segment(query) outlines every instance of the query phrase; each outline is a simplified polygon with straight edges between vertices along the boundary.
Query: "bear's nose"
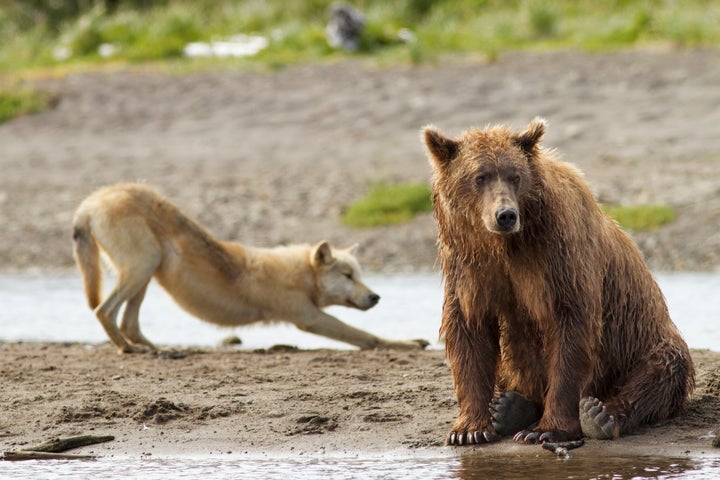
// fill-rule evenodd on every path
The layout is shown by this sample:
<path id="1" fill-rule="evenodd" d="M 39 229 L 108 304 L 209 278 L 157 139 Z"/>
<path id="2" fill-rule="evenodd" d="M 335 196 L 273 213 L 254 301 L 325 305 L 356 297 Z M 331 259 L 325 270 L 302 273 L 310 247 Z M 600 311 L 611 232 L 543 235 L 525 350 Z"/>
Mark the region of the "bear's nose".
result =
<path id="1" fill-rule="evenodd" d="M 504 208 L 496 211 L 495 215 L 497 223 L 500 228 L 504 230 L 510 230 L 517 222 L 518 217 L 518 213 L 516 209 L 512 208 Z"/>

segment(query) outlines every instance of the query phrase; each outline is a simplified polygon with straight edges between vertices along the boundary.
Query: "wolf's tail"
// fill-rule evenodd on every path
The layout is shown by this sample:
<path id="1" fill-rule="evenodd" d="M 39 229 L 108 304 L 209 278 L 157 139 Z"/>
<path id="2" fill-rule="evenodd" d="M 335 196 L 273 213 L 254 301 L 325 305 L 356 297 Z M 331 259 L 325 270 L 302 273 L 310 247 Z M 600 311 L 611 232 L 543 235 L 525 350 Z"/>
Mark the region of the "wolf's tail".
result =
<path id="1" fill-rule="evenodd" d="M 85 292 L 89 306 L 93 311 L 101 302 L 102 280 L 102 272 L 100 262 L 100 254 L 98 245 L 91 231 L 88 216 L 78 215 L 75 219 L 73 225 L 74 257 L 82 276 L 83 283 Z"/>

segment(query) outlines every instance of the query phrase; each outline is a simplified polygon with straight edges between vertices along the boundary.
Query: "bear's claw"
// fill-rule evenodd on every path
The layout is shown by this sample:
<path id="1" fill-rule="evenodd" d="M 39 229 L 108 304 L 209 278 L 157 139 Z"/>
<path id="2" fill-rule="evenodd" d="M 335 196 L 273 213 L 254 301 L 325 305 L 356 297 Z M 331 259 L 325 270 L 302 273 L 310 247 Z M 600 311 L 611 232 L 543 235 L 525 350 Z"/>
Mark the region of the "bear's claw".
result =
<path id="1" fill-rule="evenodd" d="M 579 403 L 579 416 L 582 432 L 586 437 L 594 439 L 612 439 L 619 436 L 619 426 L 615 419 L 615 417 L 608 412 L 605 406 L 599 399 L 592 397 L 583 397 Z"/>
<path id="2" fill-rule="evenodd" d="M 542 433 L 528 430 L 522 430 L 517 432 L 513 438 L 513 440 L 517 442 L 534 444 L 538 443 L 538 440 Z"/>
<path id="3" fill-rule="evenodd" d="M 536 404 L 528 400 L 523 396 L 515 392 L 504 392 L 498 397 L 493 399 L 490 404 L 490 410 L 493 427 L 498 434 L 502 436 L 511 435 L 519 431 L 528 427 L 540 419 L 540 412 Z"/>
<path id="4" fill-rule="evenodd" d="M 449 435 L 446 441 L 446 445 L 452 445 L 459 446 L 477 444 L 493 443 L 499 440 L 499 436 L 492 432 L 486 431 L 460 432 L 452 431 Z"/>
<path id="5" fill-rule="evenodd" d="M 520 430 L 513 438 L 514 441 L 529 444 L 543 444 L 547 442 L 555 443 L 558 442 L 564 442 L 570 440 L 574 437 L 578 437 L 575 435 L 571 435 L 567 432 L 562 430 L 545 431 L 529 430 Z"/>

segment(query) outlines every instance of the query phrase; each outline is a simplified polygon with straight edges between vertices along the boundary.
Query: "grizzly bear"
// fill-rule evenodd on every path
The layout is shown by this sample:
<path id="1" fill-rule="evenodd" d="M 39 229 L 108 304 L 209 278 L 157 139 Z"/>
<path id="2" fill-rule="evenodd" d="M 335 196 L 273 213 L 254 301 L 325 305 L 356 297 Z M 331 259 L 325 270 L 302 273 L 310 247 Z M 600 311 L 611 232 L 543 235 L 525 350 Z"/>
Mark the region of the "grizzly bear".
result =
<path id="1" fill-rule="evenodd" d="M 679 413 L 694 385 L 694 370 L 687 346 L 669 316 L 664 297 L 633 241 L 600 207 L 580 171 L 540 145 L 547 124 L 541 119 L 534 119 L 522 133 L 503 126 L 465 131 L 459 138 L 447 138 L 432 126 L 424 129 L 424 139 L 433 169 L 433 209 L 439 232 L 439 250 L 445 293 L 440 334 L 444 336 L 460 413 L 446 441 L 450 445 L 483 444 L 514 433 L 516 442 L 532 443 L 574 440 L 583 437 L 609 439 Z"/>

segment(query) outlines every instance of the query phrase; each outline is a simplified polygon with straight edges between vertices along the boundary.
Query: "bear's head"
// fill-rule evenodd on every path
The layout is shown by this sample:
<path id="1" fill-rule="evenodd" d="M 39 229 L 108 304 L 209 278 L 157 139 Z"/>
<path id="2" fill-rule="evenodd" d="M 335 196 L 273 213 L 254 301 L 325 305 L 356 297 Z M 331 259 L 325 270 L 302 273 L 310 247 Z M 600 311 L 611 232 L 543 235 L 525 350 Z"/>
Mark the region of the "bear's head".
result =
<path id="1" fill-rule="evenodd" d="M 509 235 L 520 231 L 524 221 L 521 214 L 523 201 L 534 186 L 532 163 L 540 153 L 540 142 L 545 131 L 546 121 L 536 117 L 523 132 L 515 132 L 503 126 L 468 130 L 457 138 L 447 138 L 431 125 L 423 129 L 423 136 L 433 168 L 433 198 L 437 220 L 473 228 L 479 227 L 476 220 L 481 219 L 486 230 L 492 234 Z"/>

